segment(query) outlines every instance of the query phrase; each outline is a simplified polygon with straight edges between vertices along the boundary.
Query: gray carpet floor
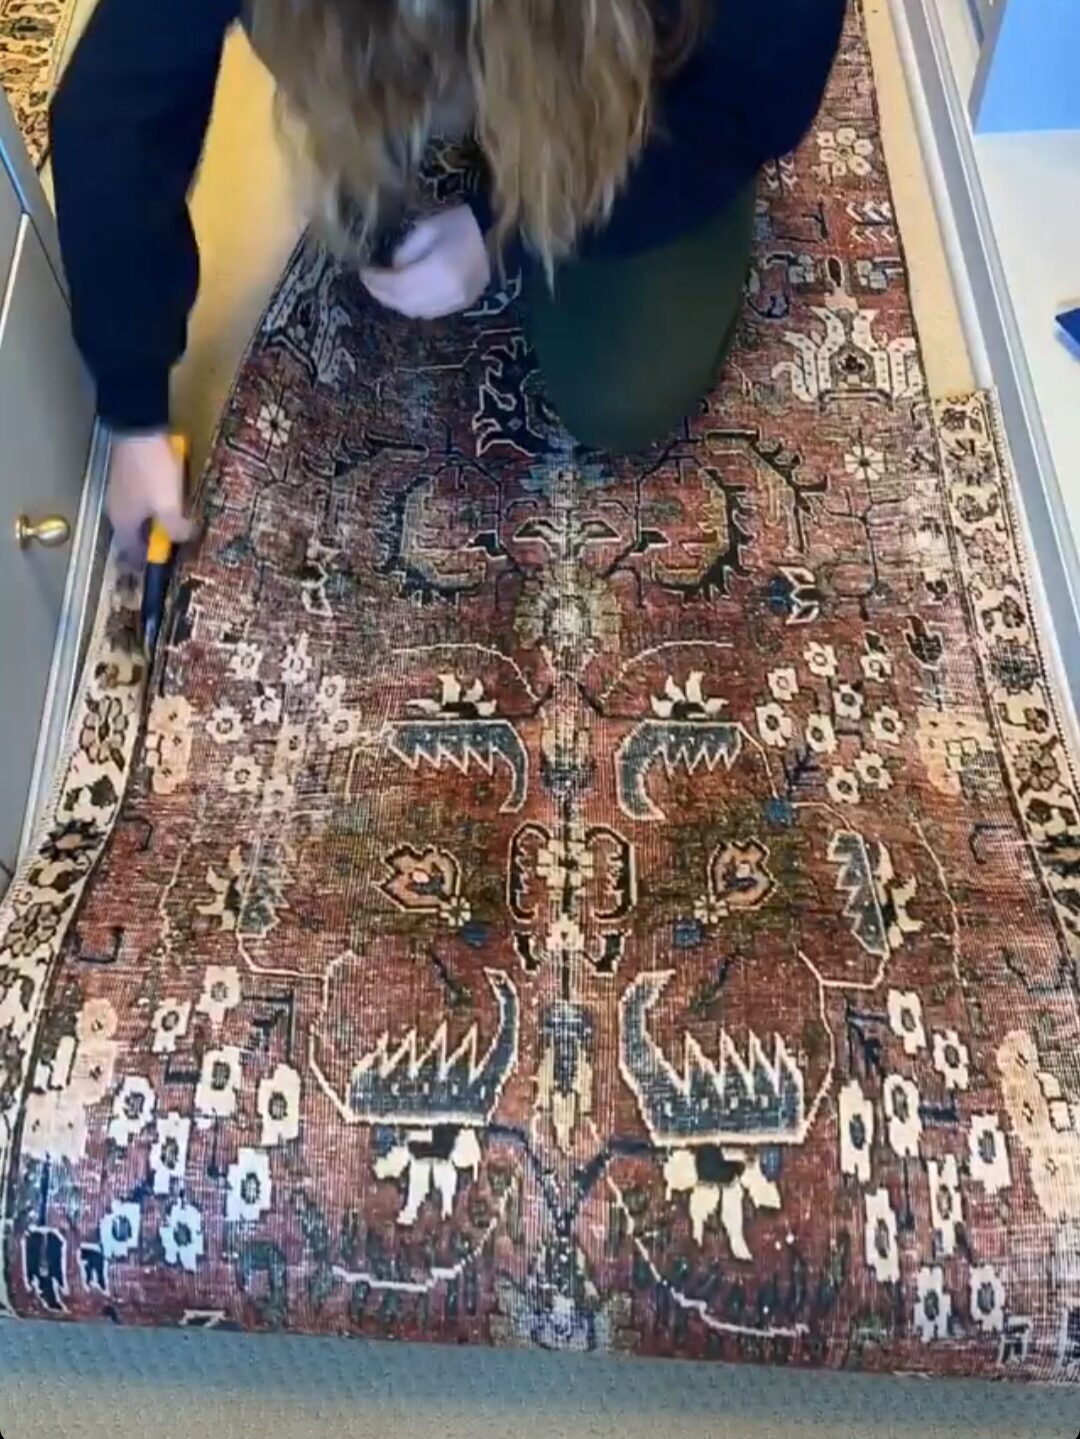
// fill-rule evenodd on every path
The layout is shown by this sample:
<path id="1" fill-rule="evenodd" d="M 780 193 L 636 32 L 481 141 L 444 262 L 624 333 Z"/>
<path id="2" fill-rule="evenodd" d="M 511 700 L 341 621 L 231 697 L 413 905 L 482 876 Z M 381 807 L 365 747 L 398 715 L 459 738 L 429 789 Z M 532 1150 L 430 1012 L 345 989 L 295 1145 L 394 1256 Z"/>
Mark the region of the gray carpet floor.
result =
<path id="1" fill-rule="evenodd" d="M 238 1439 L 393 1436 L 404 1439 L 600 1439 L 971 1439 L 1075 1439 L 1080 1428 L 1080 1391 L 998 1384 L 886 1379 L 652 1362 L 627 1362 L 333 1341 L 0 1323 L 0 1432 L 4 1439 L 144 1439 L 151 1434 Z"/>

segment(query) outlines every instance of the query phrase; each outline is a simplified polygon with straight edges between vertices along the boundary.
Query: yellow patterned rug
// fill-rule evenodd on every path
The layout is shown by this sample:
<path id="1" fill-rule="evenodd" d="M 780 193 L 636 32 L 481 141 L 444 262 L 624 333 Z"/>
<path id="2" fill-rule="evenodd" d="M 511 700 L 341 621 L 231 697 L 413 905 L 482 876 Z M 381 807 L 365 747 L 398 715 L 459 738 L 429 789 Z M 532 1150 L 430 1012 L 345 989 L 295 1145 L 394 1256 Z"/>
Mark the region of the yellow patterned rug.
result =
<path id="1" fill-rule="evenodd" d="M 35 165 L 40 166 L 46 157 L 48 144 L 47 110 L 71 25 L 77 0 L 0 0 L 0 86 L 7 98 Z"/>

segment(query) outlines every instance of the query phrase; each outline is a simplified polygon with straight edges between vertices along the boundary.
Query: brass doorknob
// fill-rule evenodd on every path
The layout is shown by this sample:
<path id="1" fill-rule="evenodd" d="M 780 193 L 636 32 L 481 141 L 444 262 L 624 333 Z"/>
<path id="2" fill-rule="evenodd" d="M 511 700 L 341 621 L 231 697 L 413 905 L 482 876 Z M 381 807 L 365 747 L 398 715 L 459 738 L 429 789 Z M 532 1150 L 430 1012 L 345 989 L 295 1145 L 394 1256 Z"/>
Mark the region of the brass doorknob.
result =
<path id="1" fill-rule="evenodd" d="M 63 547 L 71 538 L 71 527 L 69 521 L 61 515 L 48 515 L 37 521 L 33 521 L 24 514 L 20 514 L 15 520 L 15 536 L 20 548 L 27 548 L 34 542 L 48 548 Z"/>

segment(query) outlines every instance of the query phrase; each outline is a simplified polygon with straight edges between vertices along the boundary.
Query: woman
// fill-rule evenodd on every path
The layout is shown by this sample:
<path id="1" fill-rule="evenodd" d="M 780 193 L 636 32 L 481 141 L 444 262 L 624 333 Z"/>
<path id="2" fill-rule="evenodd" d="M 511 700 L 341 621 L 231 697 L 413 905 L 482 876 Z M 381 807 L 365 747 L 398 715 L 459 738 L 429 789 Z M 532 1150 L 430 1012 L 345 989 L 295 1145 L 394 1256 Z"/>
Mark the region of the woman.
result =
<path id="1" fill-rule="evenodd" d="M 180 477 L 165 438 L 170 370 L 185 348 L 187 317 L 197 290 L 198 258 L 186 203 L 207 128 L 225 33 L 240 18 L 277 81 L 284 110 L 298 126 L 321 187 L 323 227 L 358 257 L 364 283 L 379 303 L 421 321 L 471 307 L 491 279 L 493 254 L 520 240 L 527 320 L 550 399 L 579 442 L 624 451 L 642 447 L 672 427 L 711 385 L 738 317 L 750 249 L 756 172 L 762 163 L 793 148 L 814 118 L 838 44 L 846 0 L 100 0 L 53 107 L 53 158 L 61 242 L 71 293 L 75 335 L 97 384 L 100 414 L 116 433 L 108 510 L 123 544 L 154 514 L 180 539 L 186 535 Z M 418 224 L 381 265 L 370 263 L 381 235 L 406 211 L 415 168 L 429 133 L 474 128 L 488 166 L 490 185 L 466 204 Z"/>

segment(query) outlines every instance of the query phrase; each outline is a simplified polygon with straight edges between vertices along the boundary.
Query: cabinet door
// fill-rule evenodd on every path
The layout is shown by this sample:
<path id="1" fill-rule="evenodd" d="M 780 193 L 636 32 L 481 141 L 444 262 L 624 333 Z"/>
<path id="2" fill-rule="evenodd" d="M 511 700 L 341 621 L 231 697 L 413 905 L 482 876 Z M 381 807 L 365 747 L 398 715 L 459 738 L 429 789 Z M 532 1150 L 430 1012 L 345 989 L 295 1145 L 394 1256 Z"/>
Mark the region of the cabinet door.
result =
<path id="1" fill-rule="evenodd" d="M 20 218 L 17 244 L 0 323 L 0 861 L 13 869 L 39 753 L 39 738 L 50 703 L 50 686 L 74 540 L 78 533 L 94 422 L 93 390 L 72 342 L 67 304 L 45 249 L 28 215 Z M 38 529 L 44 539 L 61 540 L 53 547 L 25 533 L 26 526 L 40 525 L 53 520 L 53 531 Z M 59 538 L 55 521 L 66 522 L 70 537 Z M 16 534 L 23 519 L 24 543 Z"/>
<path id="2" fill-rule="evenodd" d="M 62 286 L 64 285 L 57 232 L 48 199 L 24 145 L 6 97 L 0 87 L 0 183 L 7 179 L 14 190 L 20 210 L 30 216 Z M 8 273 L 7 262 L 10 256 L 0 258 L 0 286 Z M 0 10 L 3 6 L 4 0 L 0 0 Z"/>
<path id="3" fill-rule="evenodd" d="M 0 163 L 0 277 L 7 276 L 15 249 L 21 218 L 21 203 L 17 192 L 4 167 Z"/>

